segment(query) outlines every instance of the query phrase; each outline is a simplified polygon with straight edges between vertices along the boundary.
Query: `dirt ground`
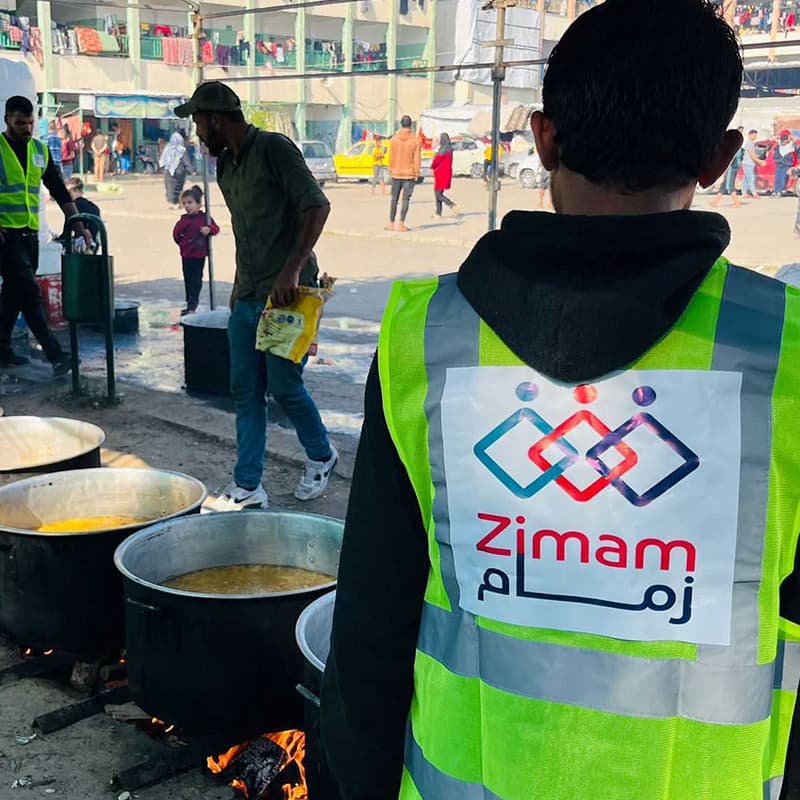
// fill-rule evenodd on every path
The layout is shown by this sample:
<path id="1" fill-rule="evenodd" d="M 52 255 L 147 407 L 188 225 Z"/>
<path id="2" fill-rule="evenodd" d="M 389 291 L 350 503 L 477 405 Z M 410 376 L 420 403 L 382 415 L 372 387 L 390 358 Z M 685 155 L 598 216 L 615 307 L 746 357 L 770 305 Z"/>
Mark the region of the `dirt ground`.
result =
<path id="1" fill-rule="evenodd" d="M 161 753 L 165 745 L 131 725 L 101 714 L 50 735 L 41 735 L 25 746 L 17 743 L 16 736 L 30 736 L 33 717 L 80 700 L 84 697 L 59 680 L 33 677 L 0 687 L 0 800 L 23 800 L 27 798 L 65 798 L 69 800 L 112 800 L 122 792 L 110 789 L 109 780 L 117 772 Z M 119 407 L 103 408 L 84 403 L 77 405 L 65 399 L 66 385 L 48 383 L 38 386 L 5 380 L 0 401 L 7 414 L 31 413 L 77 417 L 98 424 L 107 434 L 103 455 L 104 466 L 117 468 L 147 466 L 183 472 L 201 479 L 213 494 L 226 482 L 236 454 L 231 431 L 224 427 L 231 414 L 204 409 L 200 431 L 192 427 L 203 407 L 177 408 L 178 423 L 142 414 L 146 396 L 152 413 L 158 409 L 159 392 L 140 394 L 129 388 Z M 324 497 L 302 505 L 292 495 L 301 469 L 295 458 L 270 454 L 265 479 L 272 507 L 308 511 L 342 518 L 345 514 L 349 480 L 335 475 Z M 222 800 L 241 795 L 215 783 L 198 768 L 158 785 L 133 794 L 141 800 Z M 0 637 L 0 669 L 18 661 L 17 651 Z M 29 776 L 35 781 L 31 788 L 13 788 L 14 782 Z M 0 485 L 25 475 L 0 475 Z M 176 406 L 175 396 L 167 396 L 163 402 Z M 217 428 L 208 419 L 218 421 Z"/>

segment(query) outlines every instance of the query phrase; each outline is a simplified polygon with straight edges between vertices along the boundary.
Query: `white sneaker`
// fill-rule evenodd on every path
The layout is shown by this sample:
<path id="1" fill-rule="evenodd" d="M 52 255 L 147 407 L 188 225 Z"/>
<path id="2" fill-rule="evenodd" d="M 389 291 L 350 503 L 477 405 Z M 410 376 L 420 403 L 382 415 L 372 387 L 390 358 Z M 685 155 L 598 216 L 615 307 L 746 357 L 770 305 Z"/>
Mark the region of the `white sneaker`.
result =
<path id="1" fill-rule="evenodd" d="M 209 507 L 216 511 L 236 511 L 248 509 L 257 509 L 266 510 L 268 506 L 268 495 L 261 484 L 251 491 L 239 486 L 235 482 L 231 482 L 220 497 L 209 503 Z"/>
<path id="2" fill-rule="evenodd" d="M 327 486 L 331 475 L 339 459 L 339 455 L 336 449 L 331 445 L 332 454 L 328 460 L 323 462 L 309 460 L 306 464 L 303 475 L 295 491 L 295 496 L 298 500 L 305 501 L 316 499 L 323 493 Z"/>

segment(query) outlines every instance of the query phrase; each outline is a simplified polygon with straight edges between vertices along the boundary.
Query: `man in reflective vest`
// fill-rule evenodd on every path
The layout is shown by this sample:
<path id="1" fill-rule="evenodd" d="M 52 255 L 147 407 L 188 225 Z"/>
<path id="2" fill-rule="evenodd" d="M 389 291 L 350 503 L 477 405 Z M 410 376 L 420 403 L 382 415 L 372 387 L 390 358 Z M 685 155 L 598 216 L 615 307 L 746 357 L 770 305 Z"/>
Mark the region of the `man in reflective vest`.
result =
<path id="1" fill-rule="evenodd" d="M 34 112 L 32 103 L 26 97 L 14 96 L 7 100 L 5 108 L 6 131 L 0 135 L 0 275 L 2 282 L 0 293 L 0 367 L 10 367 L 27 363 L 28 359 L 12 351 L 11 338 L 18 315 L 22 313 L 29 328 L 40 344 L 56 375 L 62 375 L 69 371 L 71 361 L 49 329 L 43 299 L 35 277 L 38 266 L 40 183 L 44 184 L 67 218 L 78 213 L 57 167 L 53 164 L 45 144 L 33 138 Z M 91 242 L 90 234 L 76 224 L 76 230 L 84 236 L 87 243 Z"/>
<path id="2" fill-rule="evenodd" d="M 741 146 L 741 133 L 727 129 L 737 107 L 742 66 L 734 34 L 709 0 L 607 0 L 579 17 L 556 46 L 544 77 L 543 111 L 532 116 L 537 151 L 551 176 L 555 214 L 514 212 L 478 243 L 456 275 L 395 284 L 383 319 L 377 360 L 368 379 L 364 425 L 348 511 L 331 644 L 322 691 L 322 747 L 341 800 L 753 800 L 797 796 L 796 753 L 787 759 L 800 667 L 800 602 L 794 574 L 800 506 L 800 361 L 800 293 L 769 278 L 730 264 L 722 256 L 731 236 L 724 217 L 691 209 L 697 184 L 712 186 Z"/>

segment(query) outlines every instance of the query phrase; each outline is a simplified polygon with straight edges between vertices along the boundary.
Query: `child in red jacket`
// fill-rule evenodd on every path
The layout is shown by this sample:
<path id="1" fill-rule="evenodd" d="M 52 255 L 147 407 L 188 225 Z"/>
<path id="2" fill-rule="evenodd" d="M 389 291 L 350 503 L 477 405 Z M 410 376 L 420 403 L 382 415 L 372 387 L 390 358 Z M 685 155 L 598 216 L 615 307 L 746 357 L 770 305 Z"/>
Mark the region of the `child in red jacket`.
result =
<path id="1" fill-rule="evenodd" d="M 208 237 L 217 235 L 220 229 L 212 218 L 207 225 L 205 213 L 201 206 L 204 192 L 198 186 L 194 186 L 181 194 L 181 203 L 186 213 L 178 221 L 173 232 L 173 237 L 180 250 L 185 288 L 186 307 L 180 311 L 182 316 L 196 311 L 202 287 L 205 261 L 208 251 Z"/>

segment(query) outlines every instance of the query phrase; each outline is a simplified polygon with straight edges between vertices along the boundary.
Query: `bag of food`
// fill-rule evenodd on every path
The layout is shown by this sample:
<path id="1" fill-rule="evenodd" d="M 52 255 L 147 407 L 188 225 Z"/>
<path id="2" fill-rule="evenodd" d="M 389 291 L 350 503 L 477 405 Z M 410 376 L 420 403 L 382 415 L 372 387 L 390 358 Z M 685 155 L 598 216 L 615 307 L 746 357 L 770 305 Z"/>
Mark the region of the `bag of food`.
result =
<path id="1" fill-rule="evenodd" d="M 334 279 L 327 279 L 322 284 L 322 288 L 299 287 L 299 297 L 291 306 L 280 308 L 274 307 L 269 300 L 260 318 L 256 336 L 256 349 L 260 350 L 300 364 L 311 349 L 317 335 L 325 303 L 333 295 L 332 288 Z"/>

